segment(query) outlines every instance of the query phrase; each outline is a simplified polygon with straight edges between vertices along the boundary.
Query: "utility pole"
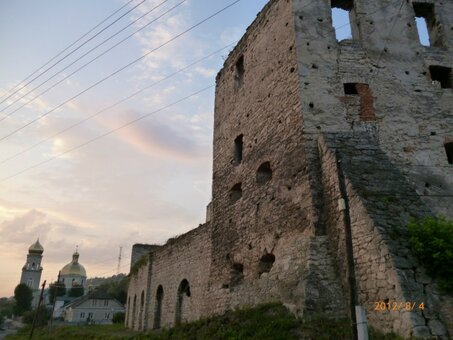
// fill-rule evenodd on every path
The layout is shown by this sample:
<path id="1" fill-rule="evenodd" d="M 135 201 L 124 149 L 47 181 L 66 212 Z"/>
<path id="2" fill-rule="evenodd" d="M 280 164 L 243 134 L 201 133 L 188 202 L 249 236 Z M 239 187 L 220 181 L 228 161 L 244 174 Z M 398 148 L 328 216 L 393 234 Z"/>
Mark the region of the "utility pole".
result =
<path id="1" fill-rule="evenodd" d="M 43 300 L 43 296 L 46 283 L 46 280 L 43 281 L 45 282 L 43 282 L 40 296 L 38 304 L 35 315 L 34 317 L 32 326 L 31 331 L 29 337 L 30 340 L 32 339 L 33 334 L 37 319 L 37 318 L 42 300 Z"/>
<path id="2" fill-rule="evenodd" d="M 49 328 L 49 336 L 51 333 L 52 326 L 53 320 L 53 316 L 55 308 L 57 294 L 59 287 L 61 271 L 60 270 L 58 276 L 57 280 L 57 284 L 54 291 L 53 303 L 52 310 L 50 317 Z"/>
<path id="3" fill-rule="evenodd" d="M 120 248 L 118 260 L 117 271 L 117 275 L 119 274 L 121 265 L 122 251 L 122 246 L 118 247 Z"/>

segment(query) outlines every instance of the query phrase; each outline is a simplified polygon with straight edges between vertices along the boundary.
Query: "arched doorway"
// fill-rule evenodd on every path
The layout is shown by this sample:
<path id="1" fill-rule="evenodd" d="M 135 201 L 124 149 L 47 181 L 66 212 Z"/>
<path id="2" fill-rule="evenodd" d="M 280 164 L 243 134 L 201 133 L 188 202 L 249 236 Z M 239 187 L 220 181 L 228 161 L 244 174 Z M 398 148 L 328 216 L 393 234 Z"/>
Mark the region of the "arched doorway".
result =
<path id="1" fill-rule="evenodd" d="M 162 303 L 164 295 L 164 291 L 162 285 L 159 285 L 157 289 L 156 296 L 155 308 L 154 313 L 154 318 L 153 329 L 159 329 L 161 326 L 162 305 Z"/>
<path id="2" fill-rule="evenodd" d="M 143 289 L 141 295 L 140 299 L 140 303 L 139 320 L 139 330 L 143 330 L 143 320 L 144 302 L 144 293 Z"/>
<path id="3" fill-rule="evenodd" d="M 183 306 L 187 303 L 187 299 L 190 298 L 191 295 L 189 282 L 185 279 L 183 279 L 180 284 L 178 290 L 177 295 L 177 299 L 175 315 L 175 325 L 176 325 L 180 324 L 183 319 Z"/>

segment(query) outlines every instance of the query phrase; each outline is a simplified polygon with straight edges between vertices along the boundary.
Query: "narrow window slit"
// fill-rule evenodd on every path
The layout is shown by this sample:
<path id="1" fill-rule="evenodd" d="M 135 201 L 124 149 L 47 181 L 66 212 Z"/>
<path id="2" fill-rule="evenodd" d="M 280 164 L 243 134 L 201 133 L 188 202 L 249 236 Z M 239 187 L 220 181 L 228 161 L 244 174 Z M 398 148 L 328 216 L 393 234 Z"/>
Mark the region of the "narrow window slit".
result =
<path id="1" fill-rule="evenodd" d="M 239 165 L 242 161 L 243 155 L 243 136 L 242 134 L 238 136 L 237 136 L 235 140 L 234 141 L 234 163 L 235 165 Z"/>
<path id="2" fill-rule="evenodd" d="M 244 58 L 245 57 L 241 56 L 236 63 L 235 68 L 235 85 L 237 89 L 241 87 L 243 85 L 244 73 L 245 72 L 244 65 Z"/>
<path id="3" fill-rule="evenodd" d="M 444 145 L 447 156 L 448 162 L 449 164 L 453 164 L 453 141 L 449 141 L 451 142 L 446 142 Z"/>

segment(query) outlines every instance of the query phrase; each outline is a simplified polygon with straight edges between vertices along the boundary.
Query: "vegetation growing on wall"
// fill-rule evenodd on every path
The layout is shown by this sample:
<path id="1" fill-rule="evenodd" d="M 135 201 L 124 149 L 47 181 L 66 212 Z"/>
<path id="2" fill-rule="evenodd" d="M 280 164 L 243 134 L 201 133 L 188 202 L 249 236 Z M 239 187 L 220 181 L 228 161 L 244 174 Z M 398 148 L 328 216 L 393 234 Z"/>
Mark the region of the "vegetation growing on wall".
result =
<path id="1" fill-rule="evenodd" d="M 440 289 L 446 293 L 453 294 L 453 221 L 449 221 L 441 217 L 437 218 L 431 217 L 426 217 L 425 219 L 419 220 L 411 220 L 408 224 L 408 228 L 411 246 L 414 252 L 427 271 L 430 276 L 438 280 Z"/>
<path id="2" fill-rule="evenodd" d="M 140 268 L 146 265 L 147 265 L 148 261 L 148 254 L 147 254 L 145 255 L 144 255 L 131 267 L 130 274 L 133 275 L 137 274 Z"/>

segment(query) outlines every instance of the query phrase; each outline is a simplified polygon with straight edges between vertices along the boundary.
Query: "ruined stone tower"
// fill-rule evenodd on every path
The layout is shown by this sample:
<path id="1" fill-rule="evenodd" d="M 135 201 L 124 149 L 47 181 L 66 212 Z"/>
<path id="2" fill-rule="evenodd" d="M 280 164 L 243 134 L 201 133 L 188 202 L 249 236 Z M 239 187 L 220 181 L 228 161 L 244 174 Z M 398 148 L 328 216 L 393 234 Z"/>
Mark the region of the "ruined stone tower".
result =
<path id="1" fill-rule="evenodd" d="M 137 329 L 159 328 L 220 313 L 230 308 L 280 300 L 296 314 L 306 317 L 317 314 L 333 317 L 354 317 L 355 306 L 363 306 L 370 325 L 386 332 L 394 331 L 404 336 L 447 336 L 447 329 L 452 333 L 453 302 L 442 295 L 411 253 L 407 242 L 406 225 L 410 216 L 443 215 L 453 219 L 453 94 L 452 90 L 453 2 L 428 0 L 411 1 L 319 0 L 270 0 L 229 56 L 217 77 L 214 125 L 213 192 L 207 221 L 204 225 L 151 250 L 146 261 L 138 262 L 131 272 L 126 321 L 128 326 Z M 353 39 L 337 41 L 331 18 L 332 6 L 349 11 Z M 376 302 L 424 302 L 426 309 L 375 311 Z M 415 16 L 426 18 L 431 46 L 420 46 L 415 23 Z"/>

